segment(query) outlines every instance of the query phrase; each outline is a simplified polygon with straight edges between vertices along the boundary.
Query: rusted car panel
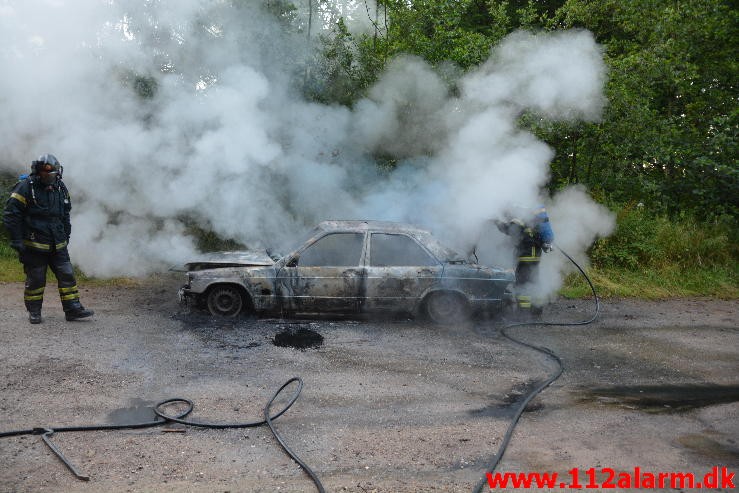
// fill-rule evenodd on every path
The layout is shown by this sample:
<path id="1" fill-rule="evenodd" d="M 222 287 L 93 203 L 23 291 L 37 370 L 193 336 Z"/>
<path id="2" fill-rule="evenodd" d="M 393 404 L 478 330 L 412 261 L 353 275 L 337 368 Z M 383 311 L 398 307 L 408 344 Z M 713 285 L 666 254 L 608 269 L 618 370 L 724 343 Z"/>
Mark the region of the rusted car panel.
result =
<path id="1" fill-rule="evenodd" d="M 385 311 L 419 313 L 426 307 L 434 319 L 462 312 L 499 309 L 511 295 L 509 289 L 514 279 L 512 271 L 468 263 L 455 252 L 441 245 L 429 232 L 407 224 L 375 221 L 327 221 L 319 224 L 299 248 L 275 261 L 253 253 L 239 257 L 236 251 L 226 255 L 211 255 L 209 264 L 202 259 L 187 264 L 197 269 L 187 272 L 187 283 L 180 291 L 180 299 L 204 302 L 213 314 L 232 316 L 242 311 L 296 313 L 356 313 Z"/>
<path id="2" fill-rule="evenodd" d="M 398 311 L 412 313 L 416 311 L 420 302 L 430 289 L 438 285 L 444 269 L 440 265 L 432 267 L 399 266 L 391 267 L 379 267 L 367 266 L 364 296 L 364 308 L 368 311 Z"/>
<path id="3" fill-rule="evenodd" d="M 463 265 L 453 264 L 445 266 L 444 274 L 440 284 L 443 289 L 464 293 L 468 301 L 471 305 L 480 309 L 486 309 L 495 308 L 495 301 L 498 297 L 500 293 L 495 289 L 491 289 L 490 279 L 499 275 L 499 269 L 472 264 Z"/>

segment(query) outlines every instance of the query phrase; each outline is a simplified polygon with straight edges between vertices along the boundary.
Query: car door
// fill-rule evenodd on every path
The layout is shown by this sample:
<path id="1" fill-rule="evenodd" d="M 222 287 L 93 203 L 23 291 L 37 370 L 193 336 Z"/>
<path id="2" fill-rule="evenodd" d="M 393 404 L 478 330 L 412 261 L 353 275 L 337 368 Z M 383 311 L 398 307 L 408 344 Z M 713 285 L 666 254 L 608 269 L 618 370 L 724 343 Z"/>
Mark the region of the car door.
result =
<path id="1" fill-rule="evenodd" d="M 443 265 L 413 238 L 404 234 L 373 232 L 370 236 L 365 282 L 365 301 L 362 307 L 363 311 L 411 311 L 429 287 L 437 283 L 443 272 Z"/>
<path id="2" fill-rule="evenodd" d="M 361 266 L 365 236 L 364 232 L 340 232 L 324 235 L 303 249 L 286 263 L 277 273 L 278 292 L 282 302 L 282 306 L 292 311 L 303 312 L 321 312 L 342 313 L 357 312 L 360 292 L 364 270 Z"/>

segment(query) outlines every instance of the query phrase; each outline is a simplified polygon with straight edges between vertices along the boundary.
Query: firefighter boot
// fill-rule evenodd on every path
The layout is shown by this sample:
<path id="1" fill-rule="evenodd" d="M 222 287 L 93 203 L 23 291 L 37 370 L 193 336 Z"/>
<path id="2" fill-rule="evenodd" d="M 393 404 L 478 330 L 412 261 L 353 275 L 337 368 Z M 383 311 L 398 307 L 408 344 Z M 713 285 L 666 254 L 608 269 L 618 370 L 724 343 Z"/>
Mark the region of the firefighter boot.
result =
<path id="1" fill-rule="evenodd" d="M 42 323 L 42 318 L 41 313 L 42 305 L 43 287 L 38 290 L 30 292 L 33 293 L 40 292 L 40 295 L 33 294 L 33 296 L 26 294 L 25 298 L 25 305 L 27 310 L 29 314 L 29 322 L 32 324 L 38 324 Z M 29 293 L 29 290 L 26 290 L 26 293 Z"/>
<path id="2" fill-rule="evenodd" d="M 86 309 L 77 301 L 64 307 L 65 311 L 65 319 L 68 321 L 72 321 L 92 316 L 95 313 L 91 310 Z"/>

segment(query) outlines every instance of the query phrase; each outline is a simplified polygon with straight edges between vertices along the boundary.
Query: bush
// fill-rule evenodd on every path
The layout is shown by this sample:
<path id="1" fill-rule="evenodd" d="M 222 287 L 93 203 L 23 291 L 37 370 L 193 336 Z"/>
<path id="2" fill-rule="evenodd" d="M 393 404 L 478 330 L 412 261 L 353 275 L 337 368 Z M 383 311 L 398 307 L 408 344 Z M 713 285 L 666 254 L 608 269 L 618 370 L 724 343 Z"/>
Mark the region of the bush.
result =
<path id="1" fill-rule="evenodd" d="M 180 220 L 185 224 L 186 228 L 187 234 L 194 238 L 199 251 L 203 252 L 207 252 L 245 249 L 246 246 L 235 240 L 221 237 L 214 232 L 200 226 L 191 218 L 182 216 Z"/>
<path id="2" fill-rule="evenodd" d="M 5 172 L 1 172 L 0 175 L 0 203 L 2 206 L 2 212 L 10 195 L 11 190 L 17 180 L 17 176 L 13 174 Z M 0 222 L 0 244 L 4 244 L 8 242 L 8 238 L 6 230 Z M 2 249 L 0 249 L 0 255 L 3 255 Z"/>
<path id="3" fill-rule="evenodd" d="M 735 271 L 739 255 L 735 240 L 737 224 L 735 219 L 727 216 L 710 223 L 700 223 L 691 217 L 681 217 L 672 221 L 665 216 L 655 216 L 650 214 L 642 207 L 630 205 L 623 208 L 618 215 L 616 232 L 612 236 L 599 240 L 591 249 L 591 257 L 595 266 L 610 268 L 621 268 L 630 270 L 651 269 L 662 269 L 678 267 L 684 269 L 720 267 Z"/>
<path id="4" fill-rule="evenodd" d="M 617 228 L 612 236 L 597 241 L 591 251 L 591 258 L 595 265 L 606 267 L 620 267 L 633 270 L 648 263 L 658 255 L 658 251 L 654 233 L 658 226 L 658 219 L 649 216 L 644 213 L 643 208 L 632 208 L 623 209 L 617 218 Z"/>

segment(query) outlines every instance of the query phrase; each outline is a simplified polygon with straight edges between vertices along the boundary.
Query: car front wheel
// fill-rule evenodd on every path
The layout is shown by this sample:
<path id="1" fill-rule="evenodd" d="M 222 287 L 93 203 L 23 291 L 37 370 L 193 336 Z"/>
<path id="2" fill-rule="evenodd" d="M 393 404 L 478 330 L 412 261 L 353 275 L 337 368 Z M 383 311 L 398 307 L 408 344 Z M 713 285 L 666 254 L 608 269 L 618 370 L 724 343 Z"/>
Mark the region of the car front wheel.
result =
<path id="1" fill-rule="evenodd" d="M 467 303 L 461 296 L 450 293 L 437 292 L 432 294 L 427 298 L 425 306 L 428 317 L 435 323 L 444 325 L 466 321 L 469 316 L 469 309 Z"/>
<path id="2" fill-rule="evenodd" d="M 217 286 L 209 290 L 206 300 L 208 309 L 211 314 L 215 316 L 230 317 L 235 317 L 241 312 L 245 304 L 244 298 L 239 288 L 232 286 Z"/>

